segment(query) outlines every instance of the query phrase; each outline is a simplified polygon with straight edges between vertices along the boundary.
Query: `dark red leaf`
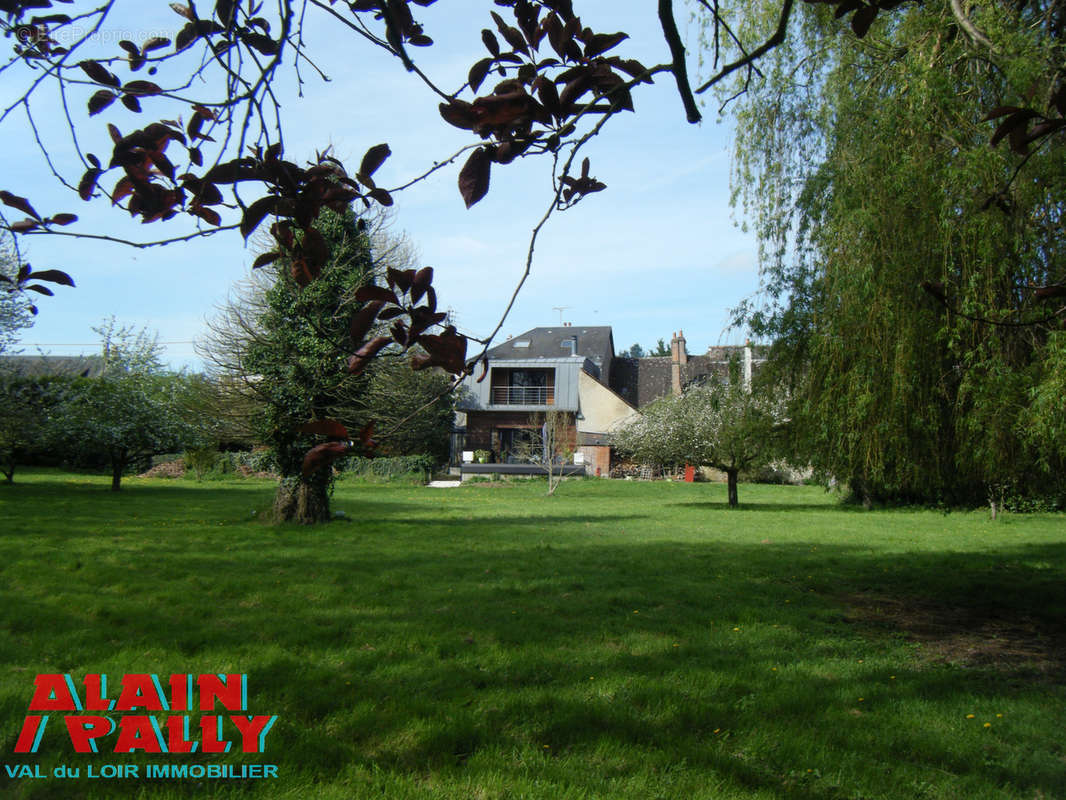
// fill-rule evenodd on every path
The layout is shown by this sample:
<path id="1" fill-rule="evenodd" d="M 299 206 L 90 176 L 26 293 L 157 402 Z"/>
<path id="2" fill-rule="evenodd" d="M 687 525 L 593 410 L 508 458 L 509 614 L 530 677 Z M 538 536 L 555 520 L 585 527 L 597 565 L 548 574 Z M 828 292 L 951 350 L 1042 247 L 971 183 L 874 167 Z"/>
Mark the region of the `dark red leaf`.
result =
<path id="1" fill-rule="evenodd" d="M 175 41 L 175 51 L 179 52 L 192 44 L 200 35 L 195 24 L 190 22 L 181 29 L 176 36 Z"/>
<path id="2" fill-rule="evenodd" d="M 459 190 L 468 209 L 483 198 L 489 189 L 492 158 L 490 149 L 486 147 L 480 147 L 471 153 L 460 173 L 458 182 Z"/>
<path id="3" fill-rule="evenodd" d="M 876 17 L 878 10 L 875 5 L 863 5 L 860 9 L 856 11 L 851 20 L 851 26 L 856 36 L 863 38 L 869 30 Z"/>
<path id="4" fill-rule="evenodd" d="M 468 75 L 468 82 L 472 91 L 476 92 L 486 77 L 494 62 L 493 58 L 486 58 L 478 61 L 471 68 Z"/>
<path id="5" fill-rule="evenodd" d="M 143 80 L 136 80 L 128 82 L 122 86 L 123 91 L 132 94 L 140 96 L 148 96 L 161 94 L 162 90 L 158 85 L 152 82 Z"/>
<path id="6" fill-rule="evenodd" d="M 0 191 L 0 200 L 3 204 L 17 209 L 25 213 L 38 220 L 42 219 L 26 198 L 18 196 L 6 191 Z"/>
<path id="7" fill-rule="evenodd" d="M 483 29 L 481 34 L 483 43 L 493 57 L 498 57 L 500 54 L 500 49 L 498 41 L 492 31 L 487 29 Z"/>
<path id="8" fill-rule="evenodd" d="M 74 287 L 75 283 L 68 274 L 60 270 L 50 269 L 31 273 L 34 280 L 45 281 L 67 286 Z"/>
<path id="9" fill-rule="evenodd" d="M 253 263 L 252 268 L 257 269 L 274 262 L 281 256 L 281 253 L 277 251 L 269 251 L 259 255 Z"/>
<path id="10" fill-rule="evenodd" d="M 97 181 L 102 171 L 101 169 L 94 167 L 86 171 L 79 183 L 78 191 L 79 195 L 84 201 L 88 201 L 91 197 L 95 189 Z"/>
<path id="11" fill-rule="evenodd" d="M 96 61 L 84 60 L 78 65 L 93 81 L 117 88 L 121 85 L 120 79 Z"/>
<path id="12" fill-rule="evenodd" d="M 401 293 L 407 292 L 410 288 L 415 276 L 415 272 L 413 269 L 399 270 L 391 267 L 386 269 L 386 277 L 390 287 L 398 287 Z"/>
<path id="13" fill-rule="evenodd" d="M 146 53 L 153 50 L 169 46 L 171 42 L 168 38 L 162 37 L 152 37 L 144 42 L 141 47 L 142 52 Z"/>
<path id="14" fill-rule="evenodd" d="M 61 213 L 53 216 L 47 220 L 48 223 L 63 226 L 69 225 L 78 220 L 77 215 L 70 213 Z"/>
<path id="15" fill-rule="evenodd" d="M 47 296 L 54 296 L 54 292 L 50 289 L 46 287 L 37 285 L 28 285 L 22 288 L 26 290 L 31 291 Z"/>
<path id="16" fill-rule="evenodd" d="M 390 194 L 387 190 L 378 187 L 370 190 L 367 194 L 383 206 L 389 207 L 393 205 L 393 200 Z"/>
<path id="17" fill-rule="evenodd" d="M 1022 110 L 1020 107 L 1012 106 L 999 106 L 992 109 L 983 117 L 982 121 L 989 121 L 996 118 Z"/>
<path id="18" fill-rule="evenodd" d="M 25 233 L 34 229 L 40 226 L 40 224 L 37 220 L 26 219 L 9 225 L 11 230 L 17 233 Z"/>
<path id="19" fill-rule="evenodd" d="M 113 103 L 117 99 L 118 95 L 109 90 L 99 90 L 92 95 L 88 102 L 88 109 L 90 116 L 94 115 L 101 112 Z"/>
<path id="20" fill-rule="evenodd" d="M 137 113 L 141 112 L 141 107 L 136 97 L 132 95 L 125 94 L 121 96 L 121 102 L 130 110 Z"/>
<path id="21" fill-rule="evenodd" d="M 329 467 L 336 460 L 348 453 L 349 447 L 348 442 L 328 442 L 316 446 L 306 454 L 302 464 L 302 476 L 306 480 L 319 469 Z"/>
<path id="22" fill-rule="evenodd" d="M 348 366 L 348 373 L 355 375 L 361 374 L 380 350 L 393 342 L 393 338 L 381 336 L 375 338 L 361 346 L 349 359 Z"/>
<path id="23" fill-rule="evenodd" d="M 349 437 L 349 433 L 346 427 L 338 421 L 331 419 L 324 419 L 309 422 L 299 426 L 297 430 L 301 433 L 321 435 L 334 438 L 338 438 L 347 440 Z"/>
<path id="24" fill-rule="evenodd" d="M 440 336 L 424 334 L 418 337 L 417 341 L 427 352 L 429 358 L 412 357 L 412 368 L 417 369 L 424 369 L 431 366 L 439 366 L 453 374 L 465 373 L 466 367 L 465 363 L 467 344 L 466 337 L 458 335 L 453 327 L 449 326 Z"/>
<path id="25" fill-rule="evenodd" d="M 384 162 L 391 155 L 391 151 L 387 143 L 382 143 L 369 148 L 362 160 L 359 171 L 362 175 L 371 176 Z"/>
<path id="26" fill-rule="evenodd" d="M 433 276 L 433 267 L 426 267 L 417 271 L 411 284 L 410 290 L 410 296 L 412 304 L 417 304 L 421 299 L 432 282 Z"/>
<path id="27" fill-rule="evenodd" d="M 359 437 L 360 442 L 366 450 L 371 450 L 376 447 L 376 443 L 372 438 L 375 426 L 375 422 L 371 421 L 360 430 Z"/>
<path id="28" fill-rule="evenodd" d="M 591 37 L 585 48 L 585 58 L 591 58 L 613 48 L 629 37 L 627 33 L 621 32 L 610 34 L 596 34 Z"/>
<path id="29" fill-rule="evenodd" d="M 215 226 L 221 226 L 221 218 L 219 214 L 212 209 L 202 206 L 193 206 L 189 208 L 189 213 L 197 216 L 203 219 L 207 222 Z"/>
<path id="30" fill-rule="evenodd" d="M 195 21 L 197 18 L 192 6 L 187 6 L 174 2 L 170 3 L 170 8 L 180 15 L 191 21 Z"/>
<path id="31" fill-rule="evenodd" d="M 477 118 L 473 110 L 472 104 L 461 100 L 454 100 L 449 103 L 440 103 L 439 112 L 445 121 L 454 126 L 466 130 L 473 130 L 477 123 Z"/>
<path id="32" fill-rule="evenodd" d="M 243 236 L 246 240 L 268 214 L 276 207 L 278 198 L 273 196 L 268 196 L 259 199 L 254 202 L 246 209 L 240 225 L 240 229 Z"/>
<path id="33" fill-rule="evenodd" d="M 279 44 L 269 36 L 256 32 L 243 31 L 240 35 L 241 40 L 264 55 L 272 56 L 278 52 Z"/>
<path id="34" fill-rule="evenodd" d="M 384 302 L 380 300 L 366 302 L 352 317 L 350 325 L 350 334 L 353 344 L 360 345 L 376 319 L 379 311 L 383 308 Z"/>

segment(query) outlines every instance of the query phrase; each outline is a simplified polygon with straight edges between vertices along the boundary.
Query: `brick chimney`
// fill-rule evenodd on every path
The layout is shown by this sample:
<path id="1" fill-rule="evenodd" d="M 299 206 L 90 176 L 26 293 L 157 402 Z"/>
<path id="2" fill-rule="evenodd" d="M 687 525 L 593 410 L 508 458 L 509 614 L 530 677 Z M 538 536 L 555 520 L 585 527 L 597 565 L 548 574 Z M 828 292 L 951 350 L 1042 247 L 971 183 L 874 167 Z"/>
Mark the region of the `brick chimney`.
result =
<path id="1" fill-rule="evenodd" d="M 671 341 L 671 366 L 672 388 L 674 396 L 679 396 L 682 392 L 682 367 L 687 366 L 687 361 L 686 342 L 682 331 L 673 334 Z"/>

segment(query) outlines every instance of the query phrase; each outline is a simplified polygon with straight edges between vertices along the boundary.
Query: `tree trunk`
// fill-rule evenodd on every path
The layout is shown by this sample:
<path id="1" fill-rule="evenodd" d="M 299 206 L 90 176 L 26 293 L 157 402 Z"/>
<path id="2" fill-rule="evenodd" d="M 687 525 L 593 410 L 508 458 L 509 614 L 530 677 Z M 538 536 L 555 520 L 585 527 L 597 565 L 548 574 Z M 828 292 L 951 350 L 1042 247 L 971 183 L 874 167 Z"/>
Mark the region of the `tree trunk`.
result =
<path id="1" fill-rule="evenodd" d="M 111 459 L 112 471 L 111 491 L 116 492 L 120 491 L 121 487 L 121 480 L 127 461 L 125 457 L 121 455 L 117 455 L 113 454 Z"/>
<path id="2" fill-rule="evenodd" d="M 292 522 L 302 524 L 315 524 L 327 522 L 331 519 L 329 504 L 328 479 L 322 480 L 316 474 L 311 482 L 306 482 L 297 477 L 283 478 L 278 486 L 273 507 L 273 521 L 278 522 Z"/>
<path id="3" fill-rule="evenodd" d="M 728 490 L 728 505 L 731 507 L 738 507 L 738 469 L 726 469 Z"/>

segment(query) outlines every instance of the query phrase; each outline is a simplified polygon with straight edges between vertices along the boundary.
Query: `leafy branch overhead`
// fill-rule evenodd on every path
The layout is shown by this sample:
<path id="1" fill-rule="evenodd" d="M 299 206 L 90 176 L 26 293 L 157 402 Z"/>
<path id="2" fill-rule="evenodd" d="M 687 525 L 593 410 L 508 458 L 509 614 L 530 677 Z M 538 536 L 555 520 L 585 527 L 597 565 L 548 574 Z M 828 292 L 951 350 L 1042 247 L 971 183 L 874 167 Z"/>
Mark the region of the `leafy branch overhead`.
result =
<path id="1" fill-rule="evenodd" d="M 126 30 L 115 0 L 2 0 L 0 27 L 15 45 L 5 69 L 25 87 L 0 115 L 0 124 L 23 118 L 54 179 L 85 201 L 110 203 L 146 225 L 180 219 L 195 226 L 194 232 L 135 244 L 146 247 L 237 228 L 245 238 L 266 224 L 274 244 L 256 260 L 256 267 L 284 258 L 301 287 L 317 279 L 330 254 L 314 223 L 324 209 L 393 204 L 393 194 L 462 159 L 457 178 L 459 195 L 468 208 L 482 200 L 499 177 L 492 174 L 519 159 L 541 156 L 550 161 L 553 207 L 562 210 L 605 188 L 586 156 L 574 170 L 580 149 L 620 113 L 635 111 L 634 90 L 667 72 L 675 79 L 685 120 L 701 120 L 694 97 L 736 71 L 757 75 L 759 59 L 785 41 L 796 3 L 782 0 L 773 29 L 742 41 L 719 4 L 700 0 L 694 6 L 713 26 L 713 63 L 729 52 L 736 56 L 693 91 L 671 0 L 657 0 L 657 15 L 668 59 L 651 67 L 625 55 L 627 32 L 598 29 L 578 17 L 574 0 L 493 0 L 462 86 L 444 89 L 417 65 L 417 52 L 436 43 L 432 31 L 419 19 L 434 0 L 282 0 L 272 5 L 250 0 L 179 1 L 170 3 L 175 25 L 167 34 L 111 43 L 96 35 L 106 24 Z M 387 143 L 372 144 L 354 172 L 326 150 L 304 165 L 286 158 L 282 142 L 289 108 L 277 94 L 281 72 L 293 75 L 300 90 L 311 72 L 328 80 L 324 60 L 338 55 L 315 47 L 305 29 L 308 15 L 319 15 L 349 33 L 355 45 L 386 51 L 432 95 L 444 122 L 471 134 L 471 142 L 452 155 L 424 154 L 431 167 L 411 180 L 386 183 L 378 175 L 392 151 Z M 393 276 L 352 322 L 355 346 L 348 367 L 355 373 L 391 343 L 406 351 L 416 346 L 415 367 L 438 366 L 457 374 L 466 371 L 466 341 L 437 310 L 431 270 Z M 993 144 L 1005 138 L 1020 156 L 1064 130 L 1063 85 L 1058 66 L 1038 74 L 1029 97 L 1007 98 L 987 115 L 998 127 L 988 134 Z M 105 232 L 77 229 L 77 216 L 67 210 L 39 215 L 21 190 L 0 195 L 4 205 L 27 215 L 12 221 L 0 212 L 0 225 L 16 234 L 81 236 L 116 241 Z M 807 0 L 798 7 L 828 6 L 856 39 L 875 37 L 878 23 L 909 4 L 900 0 Z M 47 86 L 58 87 L 66 109 L 68 148 L 45 144 L 33 112 Z M 951 11 L 975 50 L 998 49 L 956 0 L 950 0 Z M 1039 23 L 1037 2 L 1011 4 L 1019 26 Z M 109 135 L 110 153 L 88 143 L 98 121 Z M 1050 42 L 1061 43 L 1060 15 L 1044 22 Z M 130 113 L 159 117 L 138 127 L 118 122 Z M 365 337 L 376 320 L 391 321 L 388 336 Z"/>

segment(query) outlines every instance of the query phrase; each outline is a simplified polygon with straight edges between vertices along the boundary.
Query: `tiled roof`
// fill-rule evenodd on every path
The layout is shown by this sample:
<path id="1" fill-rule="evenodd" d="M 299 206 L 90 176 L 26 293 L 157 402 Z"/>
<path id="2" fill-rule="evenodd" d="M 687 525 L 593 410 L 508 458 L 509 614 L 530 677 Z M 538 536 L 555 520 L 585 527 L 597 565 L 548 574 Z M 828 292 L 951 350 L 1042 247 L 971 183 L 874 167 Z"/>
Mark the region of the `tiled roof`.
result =
<path id="1" fill-rule="evenodd" d="M 22 376 L 30 377 L 63 375 L 93 377 L 99 376 L 103 369 L 103 359 L 100 355 L 79 356 L 19 355 L 0 356 L 0 369 Z"/>

